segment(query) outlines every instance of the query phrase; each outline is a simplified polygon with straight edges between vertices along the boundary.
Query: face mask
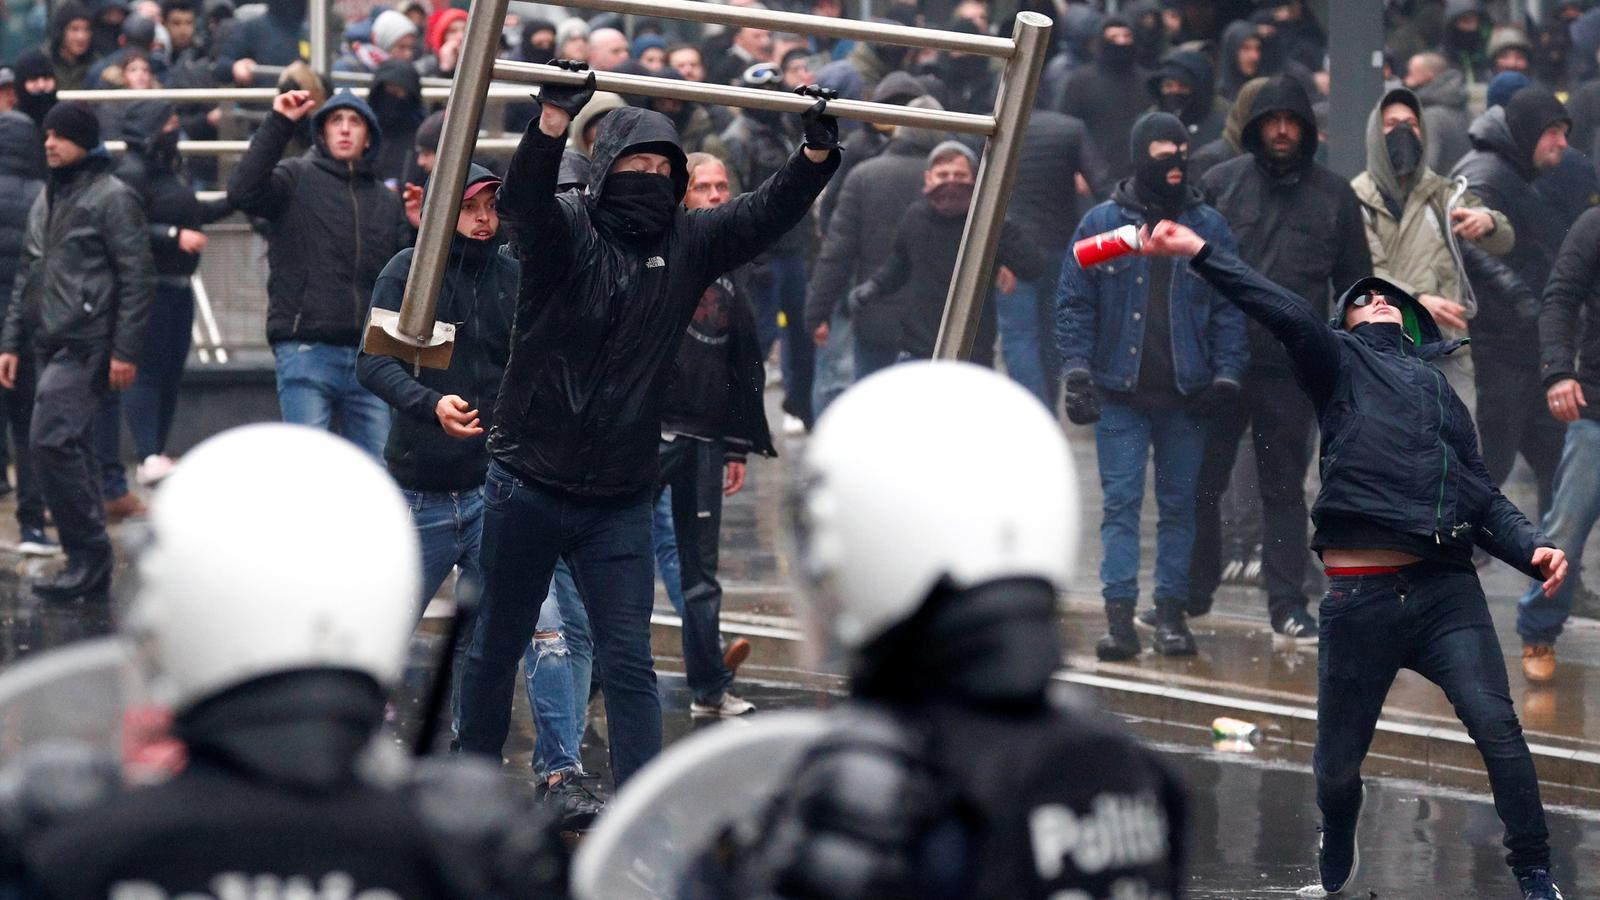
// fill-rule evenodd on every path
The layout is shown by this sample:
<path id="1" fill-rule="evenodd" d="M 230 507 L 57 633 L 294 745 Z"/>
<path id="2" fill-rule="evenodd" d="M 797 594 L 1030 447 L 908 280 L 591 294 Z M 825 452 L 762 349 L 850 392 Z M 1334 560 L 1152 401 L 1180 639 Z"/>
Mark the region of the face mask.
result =
<path id="1" fill-rule="evenodd" d="M 1401 178 L 1406 178 L 1414 174 L 1420 166 L 1423 154 L 1421 142 L 1412 128 L 1404 126 L 1397 126 L 1384 137 L 1388 156 L 1395 174 Z"/>
<path id="2" fill-rule="evenodd" d="M 1481 31 L 1462 31 L 1450 26 L 1446 31 L 1444 42 L 1448 55 L 1456 56 L 1464 54 L 1474 56 L 1481 54 L 1484 47 L 1484 38 Z"/>
<path id="3" fill-rule="evenodd" d="M 939 184 L 924 192 L 937 215 L 950 217 L 964 216 L 969 209 L 975 184 L 968 182 L 956 182 L 952 181 Z"/>
<path id="4" fill-rule="evenodd" d="M 525 52 L 526 62 L 538 64 L 548 64 L 554 57 L 554 48 L 547 48 L 530 45 Z"/>
<path id="5" fill-rule="evenodd" d="M 641 172 L 617 172 L 606 177 L 603 192 L 595 208 L 594 215 L 597 226 L 609 236 L 625 242 L 642 242 L 656 237 L 670 225 L 678 204 L 672 179 L 666 176 Z"/>
<path id="6" fill-rule="evenodd" d="M 31 93 L 24 91 L 18 94 L 17 105 L 18 110 L 30 117 L 37 125 L 41 125 L 45 116 L 57 101 L 56 92 L 36 93 Z"/>
<path id="7" fill-rule="evenodd" d="M 1190 95 L 1175 93 L 1163 93 L 1160 98 L 1159 107 L 1162 111 L 1181 116 L 1188 106 Z"/>
<path id="8" fill-rule="evenodd" d="M 178 143 L 181 136 L 181 131 L 176 129 L 171 131 L 162 132 L 150 141 L 148 147 L 148 155 L 157 165 L 176 170 L 179 163 Z"/>
<path id="9" fill-rule="evenodd" d="M 1186 171 L 1188 158 L 1183 154 L 1159 160 L 1152 158 L 1146 154 L 1137 162 L 1135 174 L 1135 185 L 1138 196 L 1148 207 L 1164 212 L 1176 212 L 1187 194 Z M 1176 185 L 1167 182 L 1167 173 L 1176 167 L 1184 172 L 1185 178 Z"/>
<path id="10" fill-rule="evenodd" d="M 1137 48 L 1132 45 L 1123 45 L 1106 43 L 1101 46 L 1100 53 L 1100 60 L 1106 68 L 1114 71 L 1125 72 L 1132 69 L 1136 60 Z"/>

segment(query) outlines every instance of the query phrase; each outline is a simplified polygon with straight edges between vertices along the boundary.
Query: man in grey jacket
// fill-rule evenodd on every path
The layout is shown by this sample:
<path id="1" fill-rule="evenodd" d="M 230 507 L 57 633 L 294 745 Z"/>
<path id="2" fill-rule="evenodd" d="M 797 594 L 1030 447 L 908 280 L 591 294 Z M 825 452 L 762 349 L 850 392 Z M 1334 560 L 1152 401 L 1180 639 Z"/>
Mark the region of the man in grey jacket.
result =
<path id="1" fill-rule="evenodd" d="M 113 563 L 91 443 L 95 409 L 106 390 L 126 390 L 133 382 L 156 277 L 143 213 L 137 194 L 111 174 L 112 160 L 100 144 L 98 120 L 89 106 L 71 101 L 54 107 L 43 119 L 45 155 L 50 169 L 47 186 L 32 205 L 12 299 L 0 336 L 0 386 L 15 386 L 22 352 L 36 354 L 38 376 L 29 442 L 37 477 L 69 562 L 56 576 L 34 583 L 35 592 L 47 599 L 64 600 L 103 595 L 110 584 Z"/>

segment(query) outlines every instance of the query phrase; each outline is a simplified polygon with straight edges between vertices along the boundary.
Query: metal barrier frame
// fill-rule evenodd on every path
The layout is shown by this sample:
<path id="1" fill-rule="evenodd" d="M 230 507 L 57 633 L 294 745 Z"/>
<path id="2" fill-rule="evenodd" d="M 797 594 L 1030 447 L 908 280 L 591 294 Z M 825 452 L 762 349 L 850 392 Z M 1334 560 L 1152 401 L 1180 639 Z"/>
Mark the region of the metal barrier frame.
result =
<path id="1" fill-rule="evenodd" d="M 568 5 L 581 9 L 768 29 L 989 56 L 1007 60 L 992 117 L 845 100 L 829 103 L 830 112 L 849 119 L 987 135 L 989 141 L 980 166 L 935 351 L 935 359 L 965 359 L 970 356 L 982 310 L 991 288 L 998 242 L 1025 129 L 1044 62 L 1052 20 L 1035 12 L 1018 13 L 1012 39 L 681 0 L 569 0 Z M 436 308 L 461 199 L 458 191 L 428 191 L 402 306 L 398 314 L 374 311 L 364 341 L 366 351 L 395 356 L 419 366 L 446 368 L 449 363 L 454 327 L 436 321 Z M 553 67 L 497 60 L 499 39 L 509 0 L 477 0 L 471 6 L 460 58 L 451 88 L 433 182 L 450 186 L 464 182 L 486 96 L 493 78 L 532 84 L 575 83 L 585 77 Z M 780 92 L 597 72 L 597 88 L 647 96 L 755 108 L 802 111 L 813 101 Z"/>

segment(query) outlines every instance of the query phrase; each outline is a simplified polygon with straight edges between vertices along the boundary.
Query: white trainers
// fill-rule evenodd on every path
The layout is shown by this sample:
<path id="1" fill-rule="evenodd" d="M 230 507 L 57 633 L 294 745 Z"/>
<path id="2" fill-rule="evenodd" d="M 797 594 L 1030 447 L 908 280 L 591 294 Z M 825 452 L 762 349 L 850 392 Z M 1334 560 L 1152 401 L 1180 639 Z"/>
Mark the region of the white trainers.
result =
<path id="1" fill-rule="evenodd" d="M 137 483 L 141 486 L 148 487 L 153 486 L 169 475 L 175 466 L 174 460 L 163 454 L 147 456 L 137 467 L 135 475 Z"/>
<path id="2" fill-rule="evenodd" d="M 691 703 L 690 711 L 692 715 L 699 716 L 732 717 L 742 716 L 755 710 L 755 705 L 727 691 L 725 691 L 717 697 L 704 701 L 696 700 Z"/>
<path id="3" fill-rule="evenodd" d="M 785 414 L 783 420 L 783 431 L 786 436 L 791 437 L 798 437 L 803 436 L 807 433 L 805 423 L 797 417 L 789 414 Z"/>

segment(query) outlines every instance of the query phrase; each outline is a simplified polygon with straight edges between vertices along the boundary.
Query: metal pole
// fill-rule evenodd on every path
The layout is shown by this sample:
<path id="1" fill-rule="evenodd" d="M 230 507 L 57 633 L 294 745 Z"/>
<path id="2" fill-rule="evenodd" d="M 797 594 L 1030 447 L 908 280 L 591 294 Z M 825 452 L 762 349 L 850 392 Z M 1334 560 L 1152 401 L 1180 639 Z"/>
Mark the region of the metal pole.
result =
<path id="1" fill-rule="evenodd" d="M 783 91 L 701 83 L 608 72 L 596 72 L 596 85 L 599 90 L 696 102 L 797 113 L 804 113 L 816 100 Z M 828 102 L 828 113 L 843 118 L 926 129 L 990 135 L 995 131 L 995 117 L 938 110 L 928 110 L 888 104 L 842 99 Z M 495 62 L 494 73 L 497 78 L 531 84 L 581 84 L 589 74 L 572 72 L 546 65 L 500 60 Z"/>
<path id="2" fill-rule="evenodd" d="M 965 228 L 934 353 L 934 359 L 965 360 L 971 356 L 983 306 L 990 293 L 1000 236 L 1025 130 L 1033 106 L 1052 24 L 1050 19 L 1036 12 L 1018 13 L 1013 34 L 1017 50 L 1003 74 L 995 105 L 996 130 L 987 145 L 977 176 L 972 207 Z"/>
<path id="3" fill-rule="evenodd" d="M 1328 121 L 1329 167 L 1343 178 L 1352 178 L 1366 168 L 1365 130 L 1372 103 L 1383 93 L 1381 48 L 1383 44 L 1383 3 L 1337 2 L 1330 4 L 1329 43 L 1330 92 Z"/>
<path id="4" fill-rule="evenodd" d="M 509 0 L 476 0 L 470 9 L 466 31 L 446 113 L 436 166 L 429 182 L 436 188 L 426 194 L 419 233 L 400 311 L 397 315 L 374 309 L 364 344 L 368 352 L 399 356 L 432 368 L 448 367 L 454 326 L 435 322 L 436 303 L 442 283 L 461 202 L 459 187 L 464 183 L 471 160 L 477 125 L 482 113 Z"/>
<path id="5" fill-rule="evenodd" d="M 329 0 L 310 0 L 308 5 L 310 64 L 315 72 L 326 75 L 331 69 L 332 59 L 330 41 Z"/>
<path id="6" fill-rule="evenodd" d="M 279 92 L 274 88 L 200 88 L 178 89 L 161 88 L 157 89 L 92 89 L 63 91 L 58 93 L 58 100 L 96 103 L 103 102 L 129 102 L 141 100 L 165 100 L 177 103 L 206 103 L 271 101 Z M 509 100 L 527 100 L 526 90 L 505 86 L 489 88 L 485 97 Z M 446 100 L 452 96 L 452 87 L 424 86 L 421 91 L 423 100 Z"/>

